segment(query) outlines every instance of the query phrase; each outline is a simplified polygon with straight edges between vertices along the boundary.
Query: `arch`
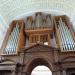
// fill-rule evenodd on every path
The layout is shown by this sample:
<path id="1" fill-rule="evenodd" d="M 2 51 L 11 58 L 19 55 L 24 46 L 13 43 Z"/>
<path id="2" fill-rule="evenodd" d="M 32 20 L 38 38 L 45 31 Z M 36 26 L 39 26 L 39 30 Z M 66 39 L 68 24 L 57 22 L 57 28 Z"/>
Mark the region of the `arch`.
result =
<path id="1" fill-rule="evenodd" d="M 46 66 L 52 71 L 51 65 L 53 64 L 49 62 L 45 59 L 43 58 L 35 58 L 37 59 L 33 59 L 31 63 L 30 61 L 29 67 L 28 65 L 27 71 L 29 74 L 30 75 L 33 69 L 37 66 L 42 65 Z"/>

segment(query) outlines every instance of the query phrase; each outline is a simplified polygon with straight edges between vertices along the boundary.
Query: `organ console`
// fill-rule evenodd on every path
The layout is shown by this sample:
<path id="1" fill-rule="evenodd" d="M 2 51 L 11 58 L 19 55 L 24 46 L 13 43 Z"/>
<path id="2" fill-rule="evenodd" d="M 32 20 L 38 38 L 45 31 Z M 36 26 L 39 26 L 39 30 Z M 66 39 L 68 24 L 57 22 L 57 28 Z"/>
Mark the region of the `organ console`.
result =
<path id="1" fill-rule="evenodd" d="M 59 47 L 61 51 L 74 51 L 75 49 L 75 41 L 74 37 L 75 38 L 74 34 L 69 27 L 70 26 L 66 24 L 69 24 L 65 21 L 68 21 L 64 18 L 66 18 L 66 16 L 52 16 L 51 14 L 45 15 L 45 16 L 44 18 L 43 13 L 39 12 L 38 11 L 35 15 L 35 16 L 34 20 L 32 16 L 27 17 L 27 18 L 25 23 L 23 20 L 17 20 L 13 21 L 10 27 L 9 28 L 10 31 L 8 32 L 10 32 L 8 36 L 7 35 L 7 40 L 4 40 L 5 46 L 3 43 L 2 48 L 2 54 L 6 54 L 8 55 L 15 54 L 21 50 L 21 49 L 25 48 L 27 44 L 26 41 L 27 39 L 28 41 L 28 46 L 31 46 L 38 43 L 50 46 L 52 46 L 51 44 L 51 40 L 55 38 L 56 39 L 55 43 L 56 41 L 56 45 L 55 47 L 57 46 L 58 49 Z M 54 34 L 54 38 L 52 37 Z"/>

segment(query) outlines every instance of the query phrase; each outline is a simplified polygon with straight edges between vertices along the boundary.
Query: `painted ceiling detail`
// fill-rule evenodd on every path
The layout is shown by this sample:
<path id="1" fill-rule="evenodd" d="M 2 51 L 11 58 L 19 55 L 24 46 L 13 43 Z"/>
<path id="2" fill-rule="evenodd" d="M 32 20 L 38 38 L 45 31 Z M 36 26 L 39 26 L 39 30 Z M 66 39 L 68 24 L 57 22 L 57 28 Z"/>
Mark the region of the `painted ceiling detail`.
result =
<path id="1" fill-rule="evenodd" d="M 65 15 L 69 16 L 73 24 L 73 25 L 75 29 L 75 0 L 38 0 L 40 1 L 36 0 L 0 0 L 0 46 L 5 35 L 7 29 L 12 20 L 15 19 L 23 18 L 23 17 L 32 13 L 35 12 L 39 11 L 46 12 L 56 15 L 67 14 Z"/>

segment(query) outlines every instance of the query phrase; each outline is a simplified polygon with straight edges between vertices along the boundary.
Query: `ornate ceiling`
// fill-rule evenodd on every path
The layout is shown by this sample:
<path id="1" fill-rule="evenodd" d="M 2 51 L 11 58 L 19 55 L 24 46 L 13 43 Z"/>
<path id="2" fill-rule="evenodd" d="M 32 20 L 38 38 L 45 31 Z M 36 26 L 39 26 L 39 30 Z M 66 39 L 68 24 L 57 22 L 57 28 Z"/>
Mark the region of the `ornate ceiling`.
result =
<path id="1" fill-rule="evenodd" d="M 72 23 L 73 21 L 73 27 L 75 23 L 74 21 L 75 19 L 75 0 L 0 0 L 0 40 L 1 42 L 4 36 L 3 34 L 7 33 L 6 32 L 6 30 L 13 19 L 18 19 L 23 17 L 31 13 L 38 11 L 46 12 L 57 15 L 64 14 L 68 15 L 71 19 Z"/>

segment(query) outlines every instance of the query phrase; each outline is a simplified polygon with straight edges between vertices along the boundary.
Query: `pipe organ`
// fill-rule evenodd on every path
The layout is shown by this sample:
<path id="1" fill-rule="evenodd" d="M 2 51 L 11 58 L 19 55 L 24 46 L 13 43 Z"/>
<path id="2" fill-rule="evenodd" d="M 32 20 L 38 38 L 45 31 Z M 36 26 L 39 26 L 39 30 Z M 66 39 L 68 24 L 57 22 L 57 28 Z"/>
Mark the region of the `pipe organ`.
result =
<path id="1" fill-rule="evenodd" d="M 23 48 L 23 44 L 26 42 L 24 41 L 25 37 L 23 40 L 23 38 L 25 35 L 23 33 L 24 24 L 23 21 L 20 20 L 20 21 L 17 20 L 16 22 L 16 20 L 12 22 L 7 32 L 5 39 L 3 43 L 4 45 L 2 47 L 2 55 L 10 55 L 17 54 L 17 53 L 21 47 L 22 48 Z M 22 38 L 22 39 L 21 40 L 21 38 Z"/>
<path id="2" fill-rule="evenodd" d="M 18 42 L 17 44 L 18 40 L 18 37 L 20 32 L 20 28 L 18 24 L 18 22 L 15 27 L 13 29 L 8 39 L 7 44 L 4 50 L 3 49 L 3 54 L 15 54 L 16 52 L 17 46 Z"/>
<path id="3" fill-rule="evenodd" d="M 57 27 L 59 32 L 60 38 L 60 43 L 61 41 L 60 47 L 61 47 L 63 51 L 68 51 L 66 50 L 70 51 L 75 50 L 75 42 L 69 29 L 65 23 L 65 21 L 64 23 L 60 17 L 59 23 Z"/>
<path id="4" fill-rule="evenodd" d="M 45 16 L 45 19 L 42 13 L 40 12 L 38 13 L 36 13 L 35 18 L 35 20 L 33 20 L 33 18 L 31 16 L 27 18 L 29 19 L 29 24 L 27 26 L 29 27 L 25 29 L 26 34 L 29 38 L 29 45 L 31 46 L 37 43 L 45 44 L 46 42 L 49 46 L 50 44 L 51 36 L 53 35 L 51 35 L 53 32 L 53 26 L 52 28 L 53 24 L 53 20 L 51 15 L 50 14 Z"/>
<path id="5" fill-rule="evenodd" d="M 29 45 L 29 47 L 33 45 L 38 43 L 46 45 L 51 46 L 51 40 L 55 38 L 56 42 L 55 40 L 56 45 L 60 44 L 58 45 L 60 46 L 54 46 L 58 48 L 59 48 L 63 51 L 74 51 L 75 49 L 75 42 L 74 37 L 75 39 L 74 34 L 72 37 L 73 32 L 71 35 L 70 29 L 66 23 L 65 16 L 63 20 L 62 16 L 58 16 L 56 19 L 56 17 L 51 15 L 52 14 L 45 15 L 40 12 L 38 12 L 37 14 L 36 12 L 34 19 L 33 16 L 29 16 L 26 18 L 26 22 L 22 21 L 24 20 L 17 20 L 12 22 L 14 23 L 10 25 L 12 26 L 13 25 L 12 29 L 11 33 L 9 30 L 10 33 L 8 38 L 7 39 L 6 43 L 3 48 L 2 51 L 3 54 L 7 54 L 9 55 L 14 54 L 27 46 L 28 47 Z M 28 40 L 27 44 L 26 41 L 26 40 Z"/>
<path id="6" fill-rule="evenodd" d="M 50 14 L 45 16 L 45 19 L 41 12 L 37 13 L 36 14 L 34 20 L 32 16 L 27 17 L 26 24 L 26 28 L 25 26 L 26 30 L 28 30 L 41 29 L 48 28 L 52 28 L 53 24 L 52 14 L 51 16 Z"/>
<path id="7" fill-rule="evenodd" d="M 31 71 L 38 65 L 43 65 L 47 66 L 51 69 L 52 73 L 52 75 L 74 75 L 75 73 L 75 37 L 74 30 L 70 27 L 72 27 L 72 23 L 71 25 L 70 22 L 69 18 L 65 15 L 55 16 L 50 15 L 52 14 L 46 14 L 41 12 L 37 12 L 35 15 L 29 16 L 20 20 L 15 20 L 11 22 L 8 29 L 4 40 L 0 51 L 1 55 L 0 56 L 0 74 L 5 75 L 31 75 Z M 38 62 L 39 60 L 39 64 Z"/>

